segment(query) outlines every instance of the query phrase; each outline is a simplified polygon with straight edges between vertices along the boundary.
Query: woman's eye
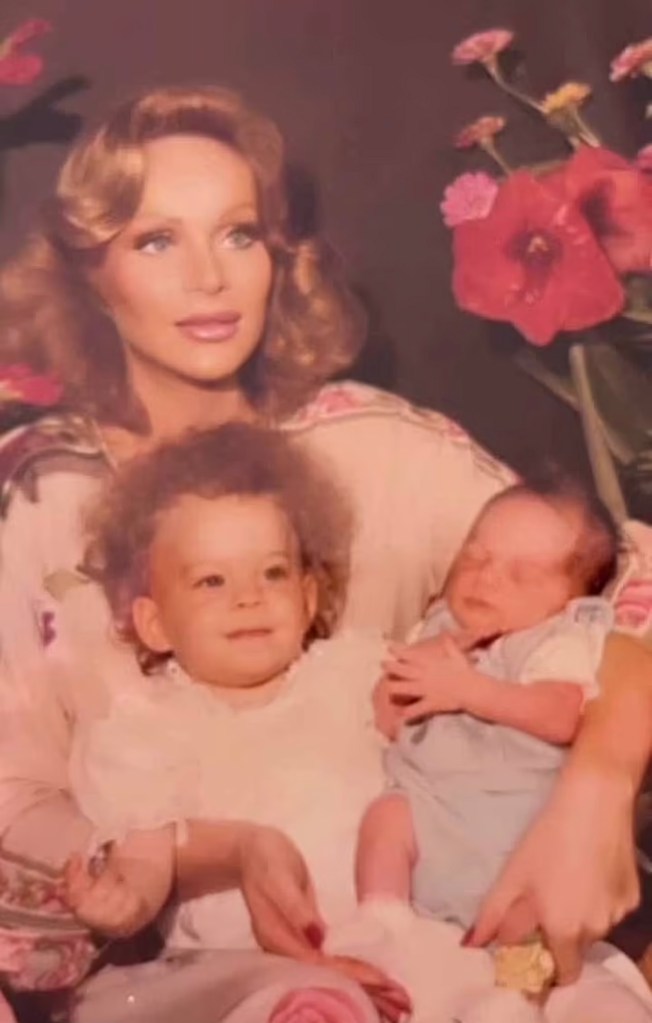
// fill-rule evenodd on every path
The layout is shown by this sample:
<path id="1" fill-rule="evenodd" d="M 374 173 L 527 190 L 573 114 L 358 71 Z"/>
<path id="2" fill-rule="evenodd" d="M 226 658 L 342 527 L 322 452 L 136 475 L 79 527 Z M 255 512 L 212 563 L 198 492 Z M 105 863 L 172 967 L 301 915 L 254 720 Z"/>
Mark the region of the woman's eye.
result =
<path id="1" fill-rule="evenodd" d="M 219 574 L 214 573 L 205 576 L 200 579 L 196 585 L 199 588 L 218 588 L 225 585 L 225 577 Z"/>
<path id="2" fill-rule="evenodd" d="M 265 571 L 265 578 L 269 581 L 279 581 L 287 579 L 289 575 L 287 567 L 279 564 L 268 567 Z"/>
<path id="3" fill-rule="evenodd" d="M 143 235 L 136 239 L 134 247 L 140 252 L 149 255 L 157 255 L 167 250 L 172 243 L 172 238 L 169 232 L 156 232 Z"/>
<path id="4" fill-rule="evenodd" d="M 243 224 L 235 225 L 228 230 L 225 236 L 225 240 L 227 247 L 235 249 L 245 249 L 251 246 L 261 238 L 261 230 L 259 225 L 254 223 Z"/>

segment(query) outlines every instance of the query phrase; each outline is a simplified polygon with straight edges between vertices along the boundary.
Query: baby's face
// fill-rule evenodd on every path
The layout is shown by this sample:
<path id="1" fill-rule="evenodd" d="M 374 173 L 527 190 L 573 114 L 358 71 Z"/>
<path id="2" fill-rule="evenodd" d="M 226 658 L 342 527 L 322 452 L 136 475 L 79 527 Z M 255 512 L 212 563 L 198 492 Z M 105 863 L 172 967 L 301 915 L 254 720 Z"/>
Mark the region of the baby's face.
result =
<path id="1" fill-rule="evenodd" d="M 172 651 L 183 668 L 197 681 L 235 689 L 252 688 L 277 678 L 301 652 L 303 639 L 314 613 L 315 589 L 312 578 L 301 570 L 297 540 L 284 512 L 268 497 L 227 497 L 210 499 L 186 495 L 161 516 L 150 554 L 150 596 L 138 598 L 134 605 L 134 621 L 143 643 L 158 652 Z"/>
<path id="2" fill-rule="evenodd" d="M 568 570 L 569 558 L 576 548 L 580 527 L 579 514 L 565 507 L 555 507 L 535 495 L 518 494 L 508 496 L 491 504 L 480 514 L 452 567 L 445 589 L 450 608 L 460 625 L 479 638 L 531 627 L 559 611 L 579 590 Z"/>

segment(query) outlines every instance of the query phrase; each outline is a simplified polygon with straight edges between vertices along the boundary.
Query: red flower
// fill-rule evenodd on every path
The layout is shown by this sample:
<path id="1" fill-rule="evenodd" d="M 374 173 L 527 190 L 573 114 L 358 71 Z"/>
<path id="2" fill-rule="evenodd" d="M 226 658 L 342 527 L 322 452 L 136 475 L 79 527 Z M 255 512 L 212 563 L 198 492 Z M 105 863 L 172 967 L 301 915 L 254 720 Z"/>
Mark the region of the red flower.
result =
<path id="1" fill-rule="evenodd" d="M 32 40 L 52 31 L 50 23 L 42 19 L 30 19 L 21 25 L 0 44 L 0 84 L 12 84 L 16 85 L 29 84 L 37 78 L 43 69 L 43 60 L 39 55 L 20 52 L 21 47 Z"/>
<path id="2" fill-rule="evenodd" d="M 618 273 L 652 272 L 652 180 L 638 168 L 619 155 L 606 149 L 583 146 L 562 167 L 547 176 L 546 183 L 559 190 L 563 196 L 573 202 L 588 222 L 596 238 Z"/>
<path id="3" fill-rule="evenodd" d="M 648 144 L 639 150 L 635 159 L 635 163 L 638 169 L 646 173 L 652 173 L 652 144 Z"/>
<path id="4" fill-rule="evenodd" d="M 22 364 L 14 364 L 0 369 L 0 403 L 9 401 L 24 402 L 39 406 L 47 406 L 55 404 L 61 397 L 62 389 L 59 383 L 52 377 L 34 373 L 29 366 Z"/>
<path id="5" fill-rule="evenodd" d="M 623 307 L 624 295 L 621 284 L 582 216 L 570 205 L 526 171 L 517 171 L 503 184 L 488 216 L 463 223 L 454 230 L 454 263 L 453 290 L 460 308 L 495 320 L 512 322 L 531 344 L 548 345 L 560 330 L 579 330 L 612 318 Z"/>

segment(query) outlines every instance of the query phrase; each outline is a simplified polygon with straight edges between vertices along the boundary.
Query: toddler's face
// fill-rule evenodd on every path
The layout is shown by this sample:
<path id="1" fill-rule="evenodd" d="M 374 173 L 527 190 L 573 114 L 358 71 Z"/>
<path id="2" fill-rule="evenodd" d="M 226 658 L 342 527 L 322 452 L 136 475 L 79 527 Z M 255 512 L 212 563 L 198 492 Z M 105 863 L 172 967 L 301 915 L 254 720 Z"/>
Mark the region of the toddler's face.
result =
<path id="1" fill-rule="evenodd" d="M 579 595 L 580 589 L 569 571 L 569 559 L 577 544 L 580 527 L 579 514 L 568 508 L 556 507 L 535 495 L 519 494 L 507 496 L 489 505 L 479 516 L 454 563 L 445 587 L 445 594 L 452 612 L 461 625 L 479 638 L 530 627 L 561 610 L 571 597 Z"/>
<path id="2" fill-rule="evenodd" d="M 161 516 L 150 554 L 150 596 L 137 598 L 134 604 L 134 621 L 142 642 L 157 652 L 171 651 L 190 676 L 202 682 L 237 689 L 254 687 L 278 677 L 301 652 L 303 639 L 314 614 L 316 597 L 313 578 L 301 570 L 297 539 L 283 511 L 272 499 L 263 497 L 226 497 L 211 499 L 186 495 Z"/>

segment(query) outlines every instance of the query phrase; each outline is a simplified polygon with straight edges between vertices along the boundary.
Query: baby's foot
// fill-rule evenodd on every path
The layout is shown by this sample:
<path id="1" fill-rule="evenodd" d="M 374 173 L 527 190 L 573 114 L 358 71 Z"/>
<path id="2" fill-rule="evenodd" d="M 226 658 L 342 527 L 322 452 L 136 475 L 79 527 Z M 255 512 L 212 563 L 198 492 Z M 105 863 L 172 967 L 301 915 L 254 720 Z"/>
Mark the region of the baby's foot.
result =
<path id="1" fill-rule="evenodd" d="M 420 916 L 406 903 L 395 899 L 375 898 L 366 901 L 359 907 L 355 915 L 339 927 L 329 932 L 325 949 L 328 953 L 353 955 L 377 966 L 407 989 L 413 1004 L 411 1023 L 446 1023 L 455 1017 L 452 1008 L 460 1004 L 460 995 L 489 989 L 493 983 L 493 963 L 486 951 L 463 948 L 460 944 L 462 930 L 452 925 Z"/>

